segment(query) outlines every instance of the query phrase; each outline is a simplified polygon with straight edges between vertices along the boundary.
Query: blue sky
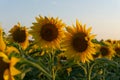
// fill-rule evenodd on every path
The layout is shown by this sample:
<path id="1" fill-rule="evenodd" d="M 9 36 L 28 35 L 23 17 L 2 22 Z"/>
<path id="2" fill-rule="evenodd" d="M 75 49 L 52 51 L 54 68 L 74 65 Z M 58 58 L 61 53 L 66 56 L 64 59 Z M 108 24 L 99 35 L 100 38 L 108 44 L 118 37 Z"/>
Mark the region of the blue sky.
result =
<path id="1" fill-rule="evenodd" d="M 93 34 L 97 34 L 96 38 L 99 39 L 120 39 L 120 4 L 120 0 L 0 0 L 0 23 L 5 31 L 8 32 L 13 26 L 19 22 L 21 23 L 21 25 L 29 27 L 32 26 L 32 22 L 35 22 L 35 17 L 40 16 L 38 15 L 47 16 L 58 17 L 64 21 L 67 25 L 70 25 L 75 24 L 76 18 L 84 24 L 87 24 L 87 27 L 92 26 L 92 32 Z"/>

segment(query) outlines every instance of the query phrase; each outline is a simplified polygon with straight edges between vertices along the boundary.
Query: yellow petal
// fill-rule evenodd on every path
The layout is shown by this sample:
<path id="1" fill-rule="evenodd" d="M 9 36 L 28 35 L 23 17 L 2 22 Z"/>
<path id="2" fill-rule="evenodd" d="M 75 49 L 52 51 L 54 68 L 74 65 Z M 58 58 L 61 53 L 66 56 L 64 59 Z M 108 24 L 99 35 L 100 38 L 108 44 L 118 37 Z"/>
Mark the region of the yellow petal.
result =
<path id="1" fill-rule="evenodd" d="M 3 39 L 3 33 L 2 35 L 3 32 L 1 26 L 0 29 L 0 51 L 4 52 L 4 51 L 6 47 L 6 45 Z"/>
<path id="2" fill-rule="evenodd" d="M 12 46 L 8 47 L 7 47 L 6 51 L 5 51 L 8 56 L 11 52 L 14 52 L 19 53 L 18 49 Z"/>
<path id="3" fill-rule="evenodd" d="M 20 61 L 20 59 L 13 57 L 12 56 L 10 63 L 10 65 L 11 67 L 15 65 L 16 63 Z"/>
<path id="4" fill-rule="evenodd" d="M 66 27 L 66 29 L 69 33 L 73 34 L 74 32 L 74 30 L 72 28 L 68 27 Z"/>
<path id="5" fill-rule="evenodd" d="M 87 31 L 87 32 L 89 35 L 92 29 L 92 27 L 89 27 Z"/>
<path id="6" fill-rule="evenodd" d="M 6 62 L 9 63 L 9 61 L 8 57 L 5 53 L 1 52 L 0 53 L 0 57 L 1 57 L 4 59 L 2 60 Z"/>
<path id="7" fill-rule="evenodd" d="M 8 74 L 10 74 L 9 69 L 6 69 L 4 72 L 3 78 L 5 79 L 3 80 L 9 80 L 10 75 Z"/>
<path id="8" fill-rule="evenodd" d="M 11 67 L 10 70 L 11 75 L 14 76 L 21 73 L 21 72 L 14 67 Z"/>

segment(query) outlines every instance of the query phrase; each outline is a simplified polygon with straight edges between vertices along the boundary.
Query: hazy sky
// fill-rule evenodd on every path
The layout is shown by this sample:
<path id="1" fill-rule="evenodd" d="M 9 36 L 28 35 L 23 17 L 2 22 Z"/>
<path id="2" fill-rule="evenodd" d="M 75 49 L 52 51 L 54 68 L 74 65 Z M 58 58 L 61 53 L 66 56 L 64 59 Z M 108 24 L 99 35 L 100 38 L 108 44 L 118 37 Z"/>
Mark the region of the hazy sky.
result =
<path id="1" fill-rule="evenodd" d="M 21 24 L 21 25 L 29 27 L 32 26 L 32 22 L 35 22 L 35 17 L 40 16 L 38 15 L 47 16 L 58 17 L 64 21 L 67 25 L 70 25 L 75 24 L 76 18 L 84 24 L 87 24 L 87 27 L 92 26 L 92 33 L 97 34 L 96 38 L 99 39 L 120 39 L 120 0 L 0 0 L 0 23 L 5 31 L 8 32 L 9 29 L 13 27 L 13 25 L 17 24 L 19 21 Z"/>

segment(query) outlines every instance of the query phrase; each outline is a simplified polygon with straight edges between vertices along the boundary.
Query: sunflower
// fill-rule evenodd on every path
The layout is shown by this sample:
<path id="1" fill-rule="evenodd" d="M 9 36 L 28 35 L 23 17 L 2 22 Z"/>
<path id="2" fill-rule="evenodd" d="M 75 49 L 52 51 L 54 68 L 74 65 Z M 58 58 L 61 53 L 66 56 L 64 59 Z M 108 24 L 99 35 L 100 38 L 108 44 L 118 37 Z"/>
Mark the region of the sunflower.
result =
<path id="1" fill-rule="evenodd" d="M 22 28 L 19 22 L 16 26 L 15 24 L 14 26 L 10 31 L 9 30 L 10 34 L 8 39 L 10 39 L 10 41 L 19 43 L 22 47 L 24 49 L 26 49 L 29 43 L 28 36 L 29 36 L 28 33 L 27 28 L 25 26 L 23 27 Z"/>
<path id="2" fill-rule="evenodd" d="M 68 58 L 73 58 L 78 61 L 80 61 L 84 63 L 87 61 L 88 62 L 90 61 L 88 60 L 93 60 L 92 54 L 95 54 L 95 50 L 94 45 L 91 41 L 95 36 L 96 35 L 91 35 L 90 32 L 92 28 L 91 27 L 87 29 L 86 30 L 86 25 L 82 26 L 83 25 L 79 23 L 77 19 L 76 21 L 76 26 L 73 25 L 73 27 L 66 27 L 67 32 L 65 33 L 66 37 L 64 39 L 63 43 L 63 47 L 65 47 L 67 49 L 65 53 Z"/>
<path id="3" fill-rule="evenodd" d="M 120 43 L 117 43 L 114 48 L 114 49 L 116 53 L 116 55 L 120 57 Z"/>
<path id="4" fill-rule="evenodd" d="M 111 44 L 113 44 L 113 40 L 109 39 L 105 40 L 105 42 L 107 42 Z"/>
<path id="5" fill-rule="evenodd" d="M 112 45 L 113 46 L 115 46 L 116 45 L 118 41 L 117 40 L 113 40 L 109 39 L 104 41 Z"/>
<path id="6" fill-rule="evenodd" d="M 16 75 L 20 73 L 20 71 L 19 71 L 14 67 L 19 60 L 20 59 L 18 59 L 14 57 L 13 56 L 10 60 L 8 57 L 8 56 L 1 52 L 0 53 L 0 64 L 3 66 L 0 66 L 0 79 L 3 80 L 15 80 L 14 77 Z"/>
<path id="7" fill-rule="evenodd" d="M 106 57 L 104 58 L 112 59 L 113 55 L 114 57 L 115 52 L 112 46 L 113 45 L 106 43 L 108 44 L 104 43 L 107 45 L 101 45 L 99 49 L 98 49 L 100 53 L 101 57 Z"/>
<path id="8" fill-rule="evenodd" d="M 113 44 L 116 44 L 118 41 L 117 40 L 113 40 Z"/>
<path id="9" fill-rule="evenodd" d="M 54 48 L 52 49 L 56 48 L 60 48 L 60 42 L 64 36 L 63 30 L 61 29 L 65 26 L 64 22 L 63 24 L 61 19 L 60 21 L 57 16 L 57 18 L 49 17 L 44 16 L 46 17 L 38 16 L 40 17 L 36 17 L 36 21 L 38 21 L 32 24 L 34 25 L 30 28 L 33 29 L 29 32 L 33 35 L 33 37 L 37 43 L 41 48 Z"/>
<path id="10" fill-rule="evenodd" d="M 4 52 L 3 51 L 5 50 L 6 46 L 6 45 L 3 39 L 3 31 L 1 27 L 0 28 L 0 51 Z"/>

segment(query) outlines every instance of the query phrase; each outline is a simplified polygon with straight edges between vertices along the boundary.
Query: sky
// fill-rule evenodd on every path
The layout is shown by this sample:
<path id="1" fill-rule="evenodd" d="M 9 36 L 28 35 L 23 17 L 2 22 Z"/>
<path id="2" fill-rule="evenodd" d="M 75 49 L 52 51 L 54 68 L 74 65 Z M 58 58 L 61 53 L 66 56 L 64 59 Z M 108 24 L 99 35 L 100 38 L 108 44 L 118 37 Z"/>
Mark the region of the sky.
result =
<path id="1" fill-rule="evenodd" d="M 6 33 L 16 24 L 19 22 L 20 22 L 22 26 L 25 26 L 29 28 L 31 27 L 33 22 L 36 22 L 35 17 L 38 17 L 39 15 L 43 16 L 58 17 L 63 20 L 63 22 L 70 26 L 74 24 L 75 24 L 77 18 L 82 24 L 86 24 L 86 26 L 87 28 L 92 26 L 92 30 L 91 32 L 92 34 L 96 34 L 96 38 L 99 39 L 112 39 L 119 40 L 120 38 L 120 0 L 0 0 L 0 24 Z"/>

